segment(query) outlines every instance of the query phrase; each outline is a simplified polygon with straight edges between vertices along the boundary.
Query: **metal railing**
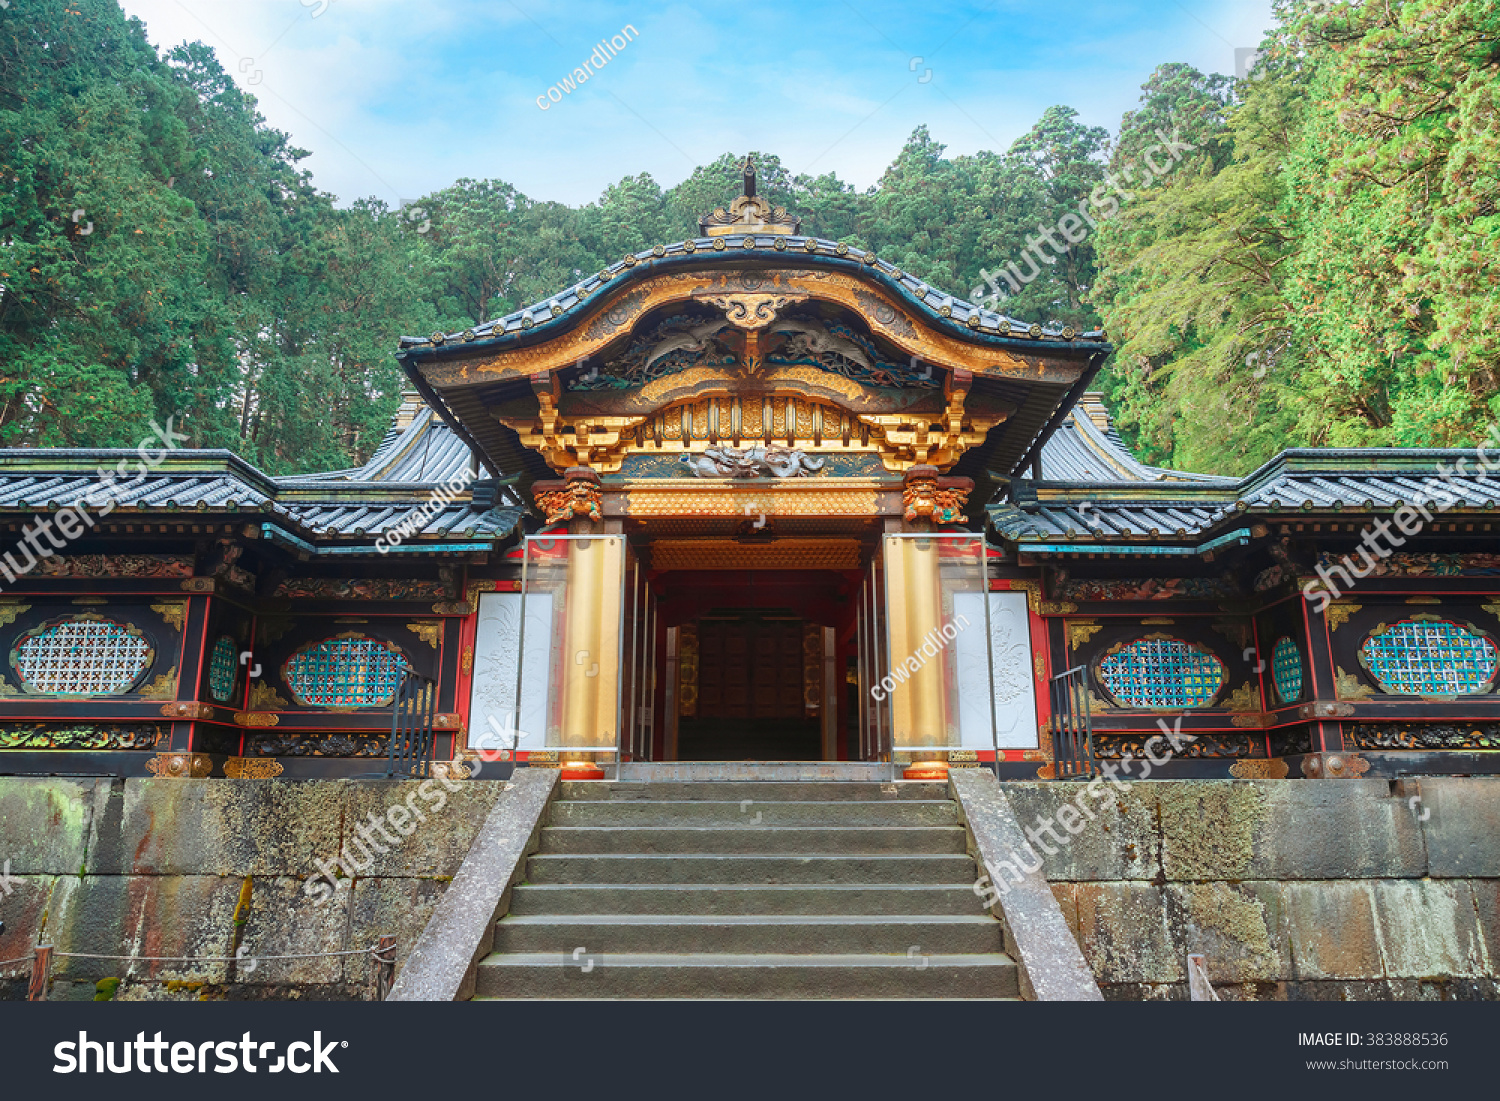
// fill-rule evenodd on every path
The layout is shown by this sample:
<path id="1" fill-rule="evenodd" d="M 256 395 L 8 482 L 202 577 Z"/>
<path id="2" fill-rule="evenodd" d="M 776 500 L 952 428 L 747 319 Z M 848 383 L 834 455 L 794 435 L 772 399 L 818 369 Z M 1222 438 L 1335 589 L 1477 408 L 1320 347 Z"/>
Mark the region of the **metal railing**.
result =
<path id="1" fill-rule="evenodd" d="M 435 679 L 405 667 L 392 707 L 392 724 L 385 777 L 389 779 L 427 778 L 431 773 L 433 746 L 433 730 L 437 698 L 437 683 Z"/>
<path id="2" fill-rule="evenodd" d="M 1052 678 L 1051 687 L 1052 718 L 1051 729 L 1056 779 L 1091 778 L 1097 772 L 1092 743 L 1092 729 L 1086 666 L 1076 666 Z"/>

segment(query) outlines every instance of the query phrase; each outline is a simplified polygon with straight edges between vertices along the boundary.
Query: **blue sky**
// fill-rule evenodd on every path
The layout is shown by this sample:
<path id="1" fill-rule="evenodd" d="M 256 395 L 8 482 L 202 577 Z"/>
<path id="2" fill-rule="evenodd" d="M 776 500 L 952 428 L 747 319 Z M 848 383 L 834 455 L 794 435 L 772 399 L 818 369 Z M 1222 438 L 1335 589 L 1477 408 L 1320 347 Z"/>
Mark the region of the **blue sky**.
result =
<path id="1" fill-rule="evenodd" d="M 1055 102 L 1073 106 L 1086 122 L 1115 129 L 1157 63 L 1183 60 L 1205 71 L 1233 73 L 1235 48 L 1254 47 L 1271 21 L 1270 0 L 956 3 L 928 9 L 897 0 L 757 0 L 753 3 L 650 3 L 634 0 L 123 0 L 159 48 L 194 38 L 209 44 L 270 121 L 305 149 L 317 184 L 346 202 L 371 194 L 395 206 L 465 177 L 506 179 L 534 198 L 585 204 L 620 177 L 648 171 L 665 188 L 723 152 L 774 151 L 793 172 L 834 173 L 862 188 L 874 183 L 916 126 L 925 123 L 950 155 L 1005 148 Z M 628 25 L 638 36 L 585 84 L 542 111 L 536 99 L 583 64 L 596 43 Z"/>

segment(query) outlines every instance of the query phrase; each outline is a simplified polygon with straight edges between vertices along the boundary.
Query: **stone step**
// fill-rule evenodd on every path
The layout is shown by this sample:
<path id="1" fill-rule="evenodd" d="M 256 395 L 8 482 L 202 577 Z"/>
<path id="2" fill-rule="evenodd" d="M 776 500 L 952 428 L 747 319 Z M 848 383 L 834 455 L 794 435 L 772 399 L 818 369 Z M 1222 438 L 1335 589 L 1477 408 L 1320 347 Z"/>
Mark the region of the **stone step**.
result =
<path id="1" fill-rule="evenodd" d="M 828 854 L 806 855 L 728 854 L 583 854 L 537 853 L 528 858 L 527 884 L 843 884 L 914 883 L 943 884 L 971 889 L 977 874 L 974 860 L 963 854 Z"/>
<path id="2" fill-rule="evenodd" d="M 957 825 L 957 804 L 950 800 L 888 800 L 878 801 L 824 800 L 758 800 L 748 798 L 737 801 L 671 800 L 596 800 L 584 799 L 555 802 L 551 808 L 550 824 L 556 826 L 694 825 L 715 824 L 733 827 L 799 825 L 887 825 L 892 826 Z"/>
<path id="3" fill-rule="evenodd" d="M 1014 962 L 1005 954 L 940 955 L 872 954 L 848 955 L 632 954 L 574 955 L 570 953 L 493 953 L 477 965 L 475 1000 L 530 998 L 780 998 L 813 999 L 854 998 L 1019 998 L 1018 975 Z"/>
<path id="4" fill-rule="evenodd" d="M 580 915 L 609 914 L 711 915 L 774 914 L 878 915 L 983 914 L 984 907 L 969 885 L 918 883 L 891 883 L 883 884 L 714 884 L 710 885 L 658 884 L 527 884 L 514 887 L 509 912 L 516 915 L 567 914 Z"/>
<path id="5" fill-rule="evenodd" d="M 541 829 L 540 852 L 546 854 L 709 854 L 732 853 L 793 854 L 965 853 L 966 833 L 960 826 L 889 827 L 885 826 L 770 826 L 761 824 L 738 827 L 710 826 L 551 826 Z"/>
<path id="6" fill-rule="evenodd" d="M 887 782 L 900 773 L 888 763 L 806 761 L 781 762 L 772 761 L 679 761 L 675 762 L 628 762 L 619 766 L 619 779 L 629 781 L 672 781 L 717 782 L 741 780 L 754 781 L 864 781 Z"/>
<path id="7" fill-rule="evenodd" d="M 496 923 L 494 950 L 498 952 L 567 954 L 582 945 L 592 954 L 641 953 L 702 954 L 711 953 L 806 955 L 811 954 L 979 954 L 1003 951 L 1002 926 L 995 918 L 983 914 L 966 916 L 774 915 L 703 916 L 695 915 L 509 915 Z"/>
<path id="8" fill-rule="evenodd" d="M 626 801 L 643 800 L 696 800 L 721 802 L 789 800 L 794 801 L 882 801 L 947 799 L 951 796 L 946 782 L 900 781 L 893 783 L 828 781 L 824 782 L 737 781 L 715 782 L 661 781 L 651 782 L 609 781 L 564 781 L 559 784 L 558 798 L 563 801 L 584 800 Z"/>

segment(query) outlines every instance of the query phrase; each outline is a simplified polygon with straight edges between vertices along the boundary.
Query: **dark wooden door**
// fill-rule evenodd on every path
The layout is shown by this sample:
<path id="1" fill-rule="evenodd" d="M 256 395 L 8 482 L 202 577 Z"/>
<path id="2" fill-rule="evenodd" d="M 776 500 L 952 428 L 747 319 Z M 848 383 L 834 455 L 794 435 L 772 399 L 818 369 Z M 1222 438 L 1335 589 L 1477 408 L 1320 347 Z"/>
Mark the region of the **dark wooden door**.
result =
<path id="1" fill-rule="evenodd" d="M 745 619 L 703 619 L 698 624 L 699 656 L 698 718 L 706 719 L 800 719 L 803 715 L 803 660 L 802 621 Z"/>

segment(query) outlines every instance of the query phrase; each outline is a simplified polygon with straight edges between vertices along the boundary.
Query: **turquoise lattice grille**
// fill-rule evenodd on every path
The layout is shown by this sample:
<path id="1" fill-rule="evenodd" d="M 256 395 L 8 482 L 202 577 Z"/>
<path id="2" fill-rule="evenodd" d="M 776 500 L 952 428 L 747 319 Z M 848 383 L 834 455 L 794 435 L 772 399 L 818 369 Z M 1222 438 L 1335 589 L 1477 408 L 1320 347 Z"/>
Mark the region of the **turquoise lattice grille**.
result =
<path id="1" fill-rule="evenodd" d="M 1274 646 L 1272 657 L 1272 671 L 1277 694 L 1281 703 L 1286 704 L 1293 703 L 1301 698 L 1303 687 L 1303 673 L 1302 660 L 1299 648 L 1290 637 L 1281 637 Z"/>
<path id="2" fill-rule="evenodd" d="M 1451 622 L 1406 620 L 1370 635 L 1360 646 L 1361 662 L 1383 689 L 1388 693 L 1431 696 L 1463 695 L 1487 691 L 1495 675 L 1500 654 L 1491 640 Z"/>
<path id="3" fill-rule="evenodd" d="M 394 700 L 404 662 L 401 654 L 385 643 L 358 634 L 323 641 L 299 650 L 285 663 L 284 678 L 297 701 L 306 706 L 372 707 L 390 705 Z"/>
<path id="4" fill-rule="evenodd" d="M 219 638 L 214 645 L 210 654 L 209 673 L 209 686 L 212 697 L 219 702 L 230 702 L 237 676 L 237 648 L 233 640 L 227 635 Z"/>
<path id="5" fill-rule="evenodd" d="M 11 664 L 26 690 L 47 695 L 92 696 L 121 694 L 133 687 L 152 662 L 152 649 L 135 628 L 88 614 L 43 625 L 28 632 L 13 649 Z"/>
<path id="6" fill-rule="evenodd" d="M 1191 708 L 1209 705 L 1225 682 L 1225 671 L 1221 662 L 1211 654 L 1178 639 L 1139 639 L 1118 647 L 1101 658 L 1098 667 L 1099 676 L 1108 691 L 1124 706 L 1147 708 Z"/>

